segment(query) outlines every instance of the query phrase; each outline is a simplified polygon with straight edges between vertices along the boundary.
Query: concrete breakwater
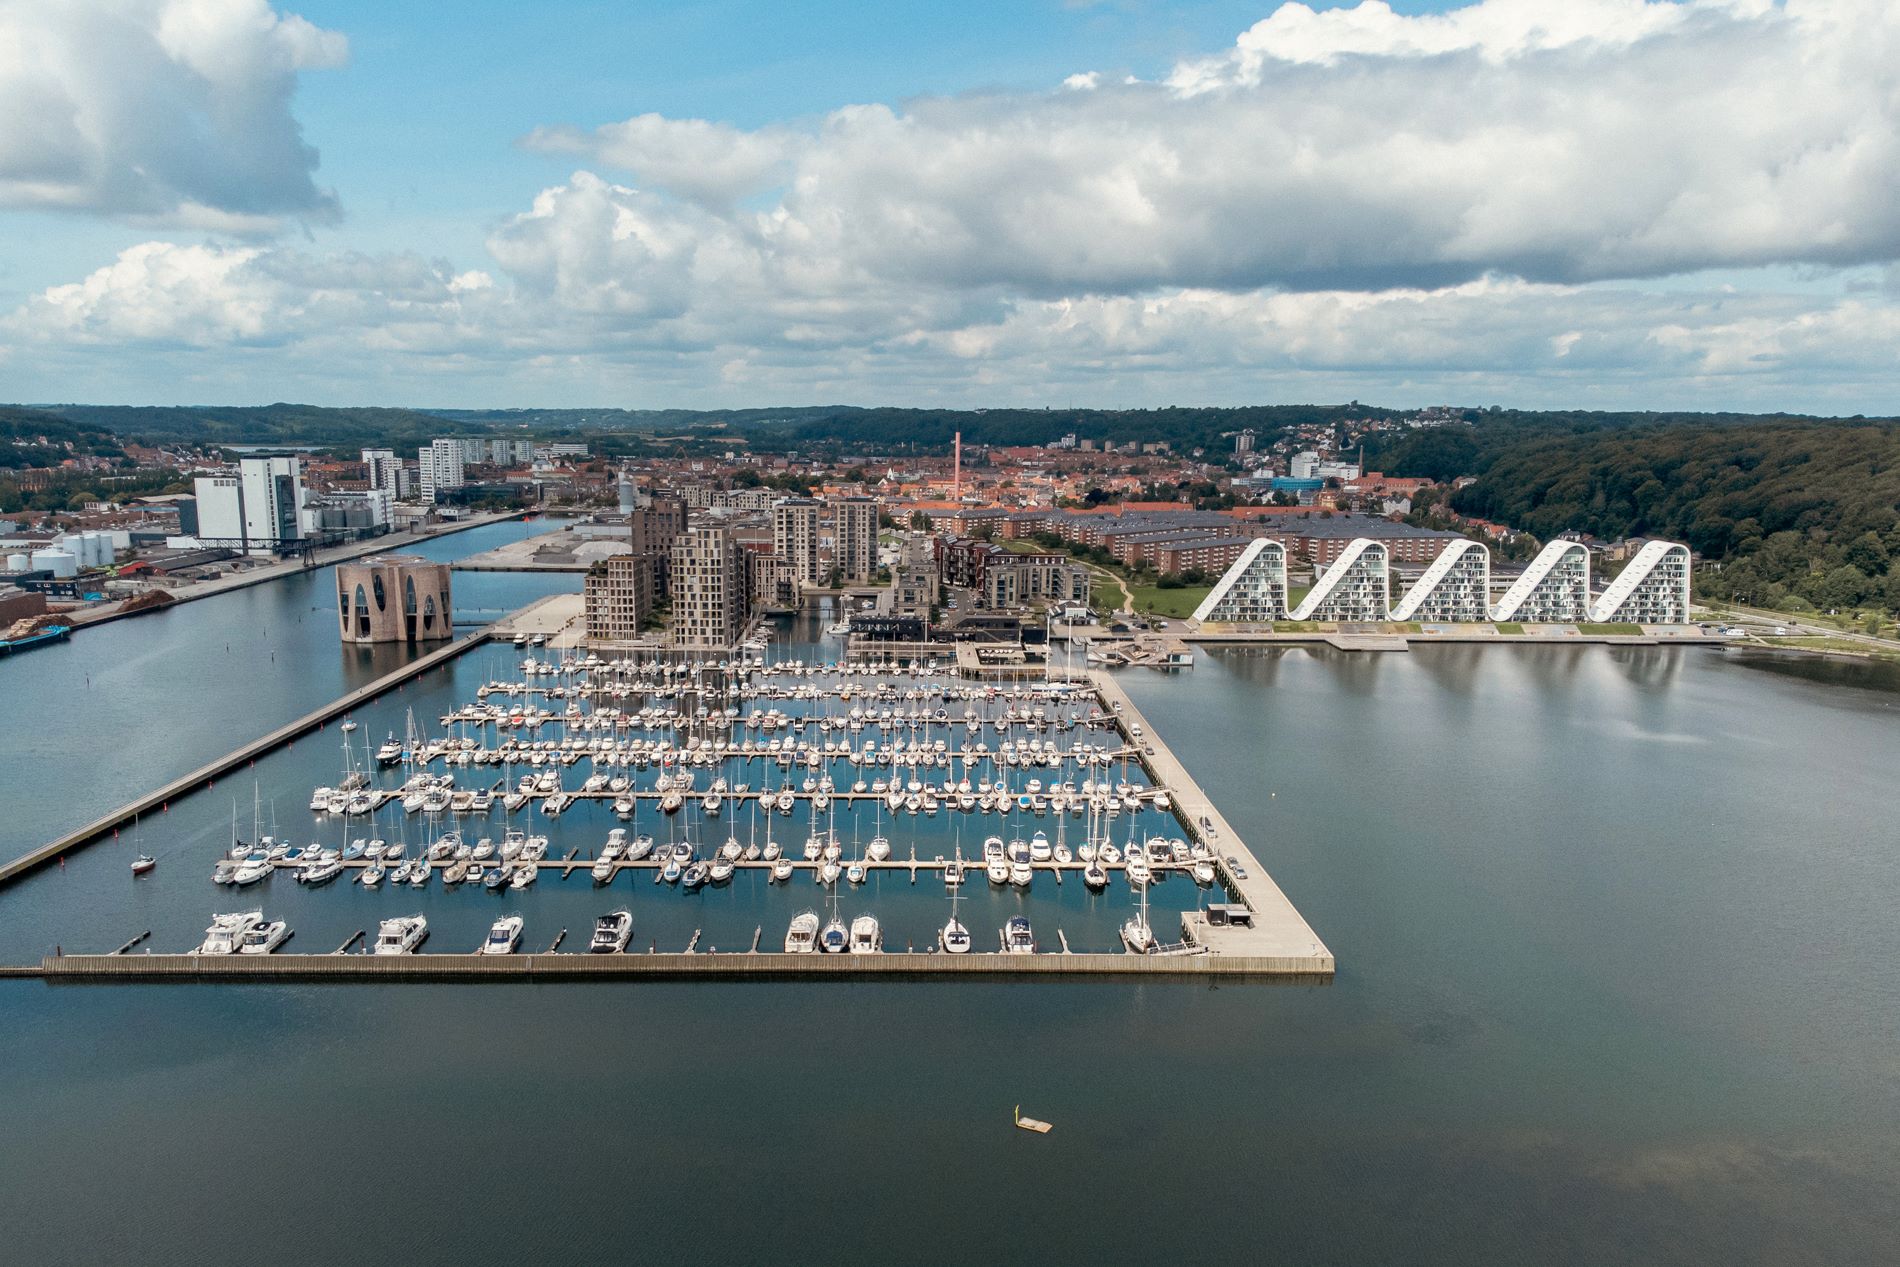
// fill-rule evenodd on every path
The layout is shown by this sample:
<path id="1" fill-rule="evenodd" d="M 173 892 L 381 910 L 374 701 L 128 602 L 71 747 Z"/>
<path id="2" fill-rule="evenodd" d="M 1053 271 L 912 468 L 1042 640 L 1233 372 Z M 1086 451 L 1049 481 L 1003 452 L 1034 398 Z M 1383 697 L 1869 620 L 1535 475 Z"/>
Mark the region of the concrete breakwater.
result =
<path id="1" fill-rule="evenodd" d="M 1305 960 L 1225 954 L 964 954 L 890 952 L 866 955 L 823 955 L 741 951 L 729 953 L 524 954 L 500 956 L 473 954 L 422 954 L 398 956 L 332 954 L 244 956 L 154 955 L 71 955 L 45 958 L 36 969 L 19 970 L 16 975 L 36 975 L 50 982 L 111 981 L 421 981 L 451 979 L 502 980 L 720 978 L 800 978 L 805 979 L 1029 977 L 1065 976 L 1248 977 L 1301 977 L 1324 980 Z"/>

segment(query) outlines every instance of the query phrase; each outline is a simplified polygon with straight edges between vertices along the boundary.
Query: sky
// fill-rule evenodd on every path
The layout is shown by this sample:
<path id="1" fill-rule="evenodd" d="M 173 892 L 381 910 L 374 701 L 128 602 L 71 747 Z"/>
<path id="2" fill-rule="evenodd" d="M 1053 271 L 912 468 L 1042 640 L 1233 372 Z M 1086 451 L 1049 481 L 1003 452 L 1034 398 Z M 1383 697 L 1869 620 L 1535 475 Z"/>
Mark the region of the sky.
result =
<path id="1" fill-rule="evenodd" d="M 29 402 L 710 408 L 796 404 L 1137 406 L 1305 401 L 1900 414 L 1900 7 L 1889 0 L 1494 0 L 1332 4 L 1052 0 L 403 3 L 348 0 L 0 0 L 0 399 Z"/>

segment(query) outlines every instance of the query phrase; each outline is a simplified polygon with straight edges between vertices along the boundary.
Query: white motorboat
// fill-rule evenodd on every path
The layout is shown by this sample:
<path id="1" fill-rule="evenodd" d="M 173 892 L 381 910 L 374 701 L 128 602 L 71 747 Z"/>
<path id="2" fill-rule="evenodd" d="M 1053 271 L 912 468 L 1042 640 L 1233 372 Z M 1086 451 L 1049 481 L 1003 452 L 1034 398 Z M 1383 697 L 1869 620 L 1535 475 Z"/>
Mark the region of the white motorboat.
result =
<path id="1" fill-rule="evenodd" d="M 627 861 L 639 861 L 647 857 L 653 851 L 655 843 L 653 837 L 646 835 L 635 836 L 628 846 L 625 855 Z"/>
<path id="2" fill-rule="evenodd" d="M 377 938 L 371 949 L 372 955 L 389 956 L 413 954 L 422 941 L 426 938 L 428 929 L 426 918 L 420 914 L 410 916 L 389 918 L 381 922 Z"/>
<path id="3" fill-rule="evenodd" d="M 736 863 L 722 852 L 711 860 L 709 870 L 709 878 L 711 882 L 717 884 L 729 881 L 733 874 Z"/>
<path id="4" fill-rule="evenodd" d="M 851 923 L 849 935 L 849 954 L 873 954 L 882 952 L 882 939 L 881 928 L 875 916 L 868 914 L 857 916 Z"/>
<path id="5" fill-rule="evenodd" d="M 617 867 L 616 859 L 604 853 L 594 864 L 591 869 L 591 874 L 595 883 L 604 885 L 611 882 Z"/>
<path id="6" fill-rule="evenodd" d="M 1031 861 L 1038 863 L 1045 863 L 1051 861 L 1053 856 L 1052 846 L 1045 833 L 1037 830 L 1032 837 L 1029 846 Z"/>
<path id="7" fill-rule="evenodd" d="M 1152 878 L 1149 866 L 1138 854 L 1130 854 L 1126 863 L 1125 874 L 1128 881 L 1133 886 L 1146 888 Z"/>
<path id="8" fill-rule="evenodd" d="M 266 859 L 247 859 L 234 869 L 230 882 L 240 888 L 267 879 L 272 872 L 274 866 Z"/>
<path id="9" fill-rule="evenodd" d="M 207 928 L 205 940 L 194 953 L 212 955 L 226 955 L 236 953 L 240 939 L 252 926 L 262 921 L 261 909 L 245 912 L 220 915 L 214 915 L 211 925 Z"/>
<path id="10" fill-rule="evenodd" d="M 794 871 L 794 865 L 790 860 L 781 857 L 773 862 L 771 870 L 771 877 L 774 882 L 782 882 L 790 878 Z"/>
<path id="11" fill-rule="evenodd" d="M 881 835 L 876 835 L 868 843 L 865 850 L 865 858 L 872 862 L 885 862 L 891 857 L 891 848 L 889 840 Z"/>
<path id="12" fill-rule="evenodd" d="M 281 920 L 267 921 L 259 920 L 252 923 L 239 940 L 238 953 L 249 955 L 265 955 L 273 952 L 290 936 L 290 929 L 286 922 Z"/>
<path id="13" fill-rule="evenodd" d="M 340 857 L 328 857 L 308 864 L 299 870 L 296 877 L 298 881 L 307 885 L 320 885 L 336 878 L 345 869 Z"/>
<path id="14" fill-rule="evenodd" d="M 1035 952 L 1036 946 L 1029 920 L 1023 916 L 1013 916 L 1007 922 L 1001 933 L 1001 943 L 1003 952 L 1009 954 L 1031 954 Z"/>
<path id="15" fill-rule="evenodd" d="M 1215 870 L 1211 862 L 1204 860 L 1194 862 L 1192 869 L 1192 876 L 1196 884 L 1206 888 L 1214 883 L 1216 876 Z"/>
<path id="16" fill-rule="evenodd" d="M 630 940 L 632 928 L 632 917 L 630 911 L 622 908 L 599 918 L 589 948 L 589 952 L 611 954 L 624 952 Z"/>
<path id="17" fill-rule="evenodd" d="M 512 873 L 510 880 L 510 887 L 517 891 L 524 890 L 533 884 L 538 877 L 538 864 L 531 862 L 526 862 L 517 865 Z"/>
<path id="18" fill-rule="evenodd" d="M 820 923 L 818 913 L 808 910 L 798 915 L 791 921 L 785 941 L 784 948 L 786 953 L 809 954 L 817 952 Z"/>
<path id="19" fill-rule="evenodd" d="M 867 869 L 864 863 L 860 861 L 853 861 L 846 869 L 845 876 L 849 884 L 858 885 L 864 883 L 867 877 Z"/>
<path id="20" fill-rule="evenodd" d="M 493 922 L 488 934 L 478 953 L 486 955 L 506 955 L 514 953 L 518 945 L 524 926 L 523 917 L 517 914 L 502 917 Z"/>

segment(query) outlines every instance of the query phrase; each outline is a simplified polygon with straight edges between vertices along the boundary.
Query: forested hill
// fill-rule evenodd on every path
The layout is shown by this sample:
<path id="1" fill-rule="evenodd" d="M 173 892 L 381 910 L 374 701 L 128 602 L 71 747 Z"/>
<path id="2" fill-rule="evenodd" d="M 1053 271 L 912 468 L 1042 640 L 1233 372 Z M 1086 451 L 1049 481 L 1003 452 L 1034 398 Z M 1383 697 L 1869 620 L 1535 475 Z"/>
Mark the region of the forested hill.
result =
<path id="1" fill-rule="evenodd" d="M 1697 585 L 1710 595 L 1782 607 L 1792 595 L 1823 609 L 1878 605 L 1900 612 L 1900 569 L 1890 562 L 1900 553 L 1900 424 L 1892 420 L 1815 421 L 1708 418 L 1605 427 L 1478 425 L 1436 441 L 1423 436 L 1415 453 L 1392 452 L 1386 469 L 1395 473 L 1439 473 L 1419 469 L 1448 455 L 1433 452 L 1431 444 L 1469 446 L 1460 459 L 1478 480 L 1453 498 L 1455 509 L 1550 537 L 1566 529 L 1608 538 L 1650 534 L 1684 541 L 1722 567 L 1703 571 Z"/>

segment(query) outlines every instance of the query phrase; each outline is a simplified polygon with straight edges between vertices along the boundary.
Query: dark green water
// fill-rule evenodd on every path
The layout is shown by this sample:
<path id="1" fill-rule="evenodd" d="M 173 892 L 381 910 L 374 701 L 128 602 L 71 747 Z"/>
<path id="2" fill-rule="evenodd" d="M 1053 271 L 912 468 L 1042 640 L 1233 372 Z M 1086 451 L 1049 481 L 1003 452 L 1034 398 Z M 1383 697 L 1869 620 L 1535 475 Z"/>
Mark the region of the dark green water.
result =
<path id="1" fill-rule="evenodd" d="M 1900 880 L 1893 767 L 1900 695 L 1839 673 L 1762 671 L 1697 651 L 1494 647 L 1369 657 L 1287 652 L 1209 656 L 1181 677 L 1128 676 L 1130 690 L 1341 960 L 1329 987 L 1089 983 L 219 987 L 0 987 L 0 1064 L 14 1076 L 0 1166 L 14 1261 L 187 1263 L 236 1254 L 278 1262 L 663 1260 L 1152 1261 L 1205 1252 L 1257 1262 L 1889 1262 L 1900 1225 Z M 147 829 L 163 861 L 151 887 L 133 886 L 113 845 L 0 894 L 0 959 L 127 927 L 175 949 L 225 897 L 205 882 L 197 850 L 213 847 L 248 779 L 174 807 L 177 822 Z M 128 750 L 114 741 L 125 716 L 72 691 L 58 802 L 85 780 L 116 779 L 111 796 L 271 724 L 245 713 L 255 658 L 221 675 L 209 644 L 183 650 L 209 674 L 189 690 L 136 673 L 122 691 L 152 690 L 129 715 L 170 727 L 170 743 Z M 297 950 L 386 908 L 420 905 L 458 934 L 493 917 L 488 894 L 297 893 L 256 892 L 271 909 L 299 898 Z M 641 938 L 754 925 L 762 899 L 738 884 L 698 899 L 625 889 Z M 335 767 L 331 733 L 259 766 L 265 796 Z M 1035 913 L 1092 939 L 1120 915 L 1066 889 L 1035 896 Z M 861 899 L 901 925 L 939 919 L 940 890 L 889 882 Z M 604 906 L 597 893 L 543 883 L 521 903 L 531 927 Z M 57 819 L 43 785 L 19 781 L 6 751 L 12 808 Z M 342 681 L 334 641 L 310 638 L 311 673 Z M 1044 1138 L 1008 1128 L 1017 1102 L 1058 1127 Z"/>

